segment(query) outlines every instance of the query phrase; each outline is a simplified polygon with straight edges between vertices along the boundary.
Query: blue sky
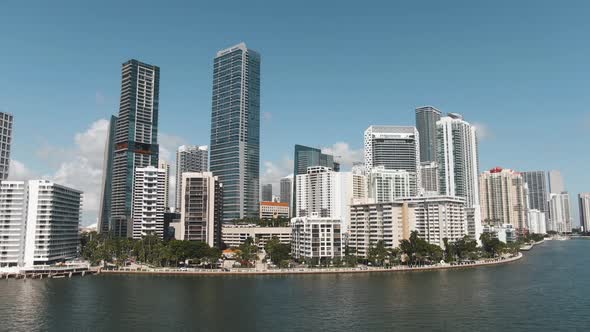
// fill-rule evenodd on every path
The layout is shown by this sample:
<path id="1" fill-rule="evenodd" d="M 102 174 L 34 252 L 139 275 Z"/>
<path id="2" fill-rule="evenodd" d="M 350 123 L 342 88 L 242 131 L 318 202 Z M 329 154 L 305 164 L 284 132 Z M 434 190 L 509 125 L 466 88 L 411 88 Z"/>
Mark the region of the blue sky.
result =
<path id="1" fill-rule="evenodd" d="M 156 2 L 106 1 L 83 3 L 76 1 L 4 1 L 0 6 L 0 110 L 15 114 L 15 133 L 12 156 L 15 161 L 13 177 L 47 176 L 87 190 L 85 223 L 90 223 L 96 208 L 96 181 L 90 179 L 100 176 L 105 119 L 118 112 L 121 63 L 133 57 L 161 67 L 160 124 L 164 157 L 169 157 L 176 143 L 209 145 L 212 63 L 216 51 L 242 41 L 262 54 L 262 119 L 261 173 L 268 182 L 288 174 L 294 143 L 330 148 L 347 163 L 360 158 L 363 130 L 371 124 L 414 124 L 414 107 L 430 104 L 446 112 L 458 112 L 482 128 L 480 155 L 482 171 L 497 165 L 518 170 L 561 169 L 572 197 L 582 191 L 590 191 L 588 140 L 590 127 L 589 60 L 590 3 L 583 1 L 504 1 L 484 2 L 464 1 L 405 1 L 361 2 L 357 1 L 239 2 Z"/>

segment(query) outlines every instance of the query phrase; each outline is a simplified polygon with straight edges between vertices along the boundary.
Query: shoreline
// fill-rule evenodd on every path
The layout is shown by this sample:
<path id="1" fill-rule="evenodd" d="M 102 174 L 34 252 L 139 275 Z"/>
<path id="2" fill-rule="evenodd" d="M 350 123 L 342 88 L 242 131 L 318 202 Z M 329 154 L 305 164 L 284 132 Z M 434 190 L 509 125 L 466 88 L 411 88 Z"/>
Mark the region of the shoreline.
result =
<path id="1" fill-rule="evenodd" d="M 233 270 L 229 271 L 211 270 L 182 271 L 175 269 L 134 270 L 106 270 L 98 269 L 97 274 L 126 275 L 149 275 L 172 276 L 235 276 L 244 275 L 248 276 L 267 275 L 297 275 L 320 274 L 342 274 L 365 273 L 385 273 L 408 272 L 424 271 L 447 270 L 471 268 L 486 266 L 490 266 L 511 263 L 519 260 L 525 256 L 520 252 L 516 256 L 504 259 L 498 259 L 490 261 L 453 265 L 420 266 L 416 267 L 399 266 L 392 268 L 325 268 L 311 269 L 307 268 L 295 269 L 257 270 Z"/>

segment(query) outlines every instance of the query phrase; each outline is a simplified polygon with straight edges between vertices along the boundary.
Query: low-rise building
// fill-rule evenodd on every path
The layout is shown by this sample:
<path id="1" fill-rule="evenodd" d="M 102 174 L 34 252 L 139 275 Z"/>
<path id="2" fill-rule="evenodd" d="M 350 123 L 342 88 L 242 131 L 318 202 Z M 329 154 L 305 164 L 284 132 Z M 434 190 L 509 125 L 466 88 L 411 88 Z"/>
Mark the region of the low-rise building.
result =
<path id="1" fill-rule="evenodd" d="M 308 217 L 296 217 L 291 220 L 292 231 L 291 248 L 292 257 L 298 260 L 304 260 L 308 259 L 321 261 L 324 260 L 331 260 L 342 257 L 343 253 L 343 245 L 341 228 L 342 220 L 328 217 L 319 217 L 315 212 Z"/>
<path id="2" fill-rule="evenodd" d="M 260 249 L 264 248 L 265 244 L 274 237 L 277 237 L 282 244 L 291 244 L 291 235 L 292 231 L 291 227 L 264 227 L 252 224 L 247 224 L 245 225 L 223 225 L 222 230 L 222 242 L 229 247 L 237 247 L 244 243 L 248 238 L 252 238 L 254 242 Z"/>
<path id="3" fill-rule="evenodd" d="M 518 237 L 517 231 L 512 224 L 504 224 L 500 226 L 488 225 L 483 225 L 483 233 L 490 233 L 494 237 L 504 243 L 511 243 L 516 241 Z"/>
<path id="4" fill-rule="evenodd" d="M 267 219 L 286 218 L 290 218 L 289 204 L 280 202 L 268 201 L 261 201 L 260 204 L 260 219 Z"/>

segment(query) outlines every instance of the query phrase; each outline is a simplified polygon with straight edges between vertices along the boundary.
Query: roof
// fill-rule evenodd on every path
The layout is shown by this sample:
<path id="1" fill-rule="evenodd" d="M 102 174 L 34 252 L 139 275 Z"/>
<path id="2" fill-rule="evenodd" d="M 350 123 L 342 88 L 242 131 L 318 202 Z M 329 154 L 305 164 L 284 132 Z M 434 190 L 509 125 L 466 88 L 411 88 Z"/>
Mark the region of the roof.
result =
<path id="1" fill-rule="evenodd" d="M 261 200 L 260 205 L 271 206 L 278 206 L 287 207 L 290 205 L 286 202 L 278 202 L 266 201 L 262 201 Z"/>

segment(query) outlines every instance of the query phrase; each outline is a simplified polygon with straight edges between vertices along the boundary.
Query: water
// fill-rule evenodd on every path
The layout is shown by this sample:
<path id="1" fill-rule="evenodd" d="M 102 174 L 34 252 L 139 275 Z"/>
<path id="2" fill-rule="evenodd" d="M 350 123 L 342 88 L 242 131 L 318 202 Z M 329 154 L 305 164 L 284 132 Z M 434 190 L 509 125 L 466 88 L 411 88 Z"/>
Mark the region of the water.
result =
<path id="1" fill-rule="evenodd" d="M 553 331 L 558 330 L 587 330 L 590 325 L 587 315 L 590 311 L 590 240 L 551 241 L 535 248 L 520 261 L 504 265 L 451 271 L 415 272 L 382 274 L 214 277 L 122 276 L 89 276 L 81 278 L 44 280 L 0 280 L 0 330 L 106 330 L 113 331 L 140 330 L 263 331 L 317 331 L 466 330 L 486 331 L 509 330 Z"/>

